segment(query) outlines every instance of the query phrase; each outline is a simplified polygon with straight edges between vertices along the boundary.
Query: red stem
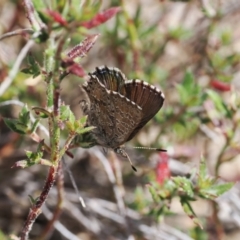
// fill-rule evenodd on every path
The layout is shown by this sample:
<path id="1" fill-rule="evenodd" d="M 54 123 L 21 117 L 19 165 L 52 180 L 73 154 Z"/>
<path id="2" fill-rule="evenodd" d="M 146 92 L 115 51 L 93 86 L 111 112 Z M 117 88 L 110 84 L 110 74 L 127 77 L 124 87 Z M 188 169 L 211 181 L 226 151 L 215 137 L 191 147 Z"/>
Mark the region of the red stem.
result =
<path id="1" fill-rule="evenodd" d="M 35 222 L 36 218 L 40 215 L 41 211 L 41 208 L 45 201 L 49 193 L 49 192 L 53 185 L 54 184 L 58 169 L 57 167 L 50 167 L 47 179 L 42 192 L 38 199 L 35 203 L 31 208 L 26 221 L 24 225 L 20 236 L 20 240 L 24 240 L 28 239 L 29 232 L 31 231 L 33 223 Z"/>
<path id="2" fill-rule="evenodd" d="M 49 235 L 52 233 L 55 221 L 58 220 L 62 210 L 63 197 L 64 193 L 64 175 L 62 169 L 62 165 L 60 161 L 59 168 L 57 176 L 57 181 L 58 197 L 57 206 L 53 214 L 52 218 L 48 223 L 41 235 L 38 239 L 41 240 L 49 238 Z"/>

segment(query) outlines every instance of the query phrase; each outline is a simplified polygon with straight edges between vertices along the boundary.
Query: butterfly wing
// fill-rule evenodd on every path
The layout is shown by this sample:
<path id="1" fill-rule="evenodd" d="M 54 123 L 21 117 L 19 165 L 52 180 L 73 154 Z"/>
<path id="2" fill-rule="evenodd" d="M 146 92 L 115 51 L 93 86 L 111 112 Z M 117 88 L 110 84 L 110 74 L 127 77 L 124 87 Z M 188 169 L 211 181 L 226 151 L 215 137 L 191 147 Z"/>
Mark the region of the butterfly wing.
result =
<path id="1" fill-rule="evenodd" d="M 124 96 L 116 92 L 112 92 L 110 93 L 112 101 L 115 107 L 115 119 L 116 119 L 114 136 L 113 137 L 112 141 L 116 141 L 114 140 L 117 139 L 117 143 L 115 147 L 114 148 L 118 147 L 128 141 L 129 137 L 134 129 L 136 129 L 140 122 L 142 118 L 142 109 L 136 104 Z"/>
<path id="2" fill-rule="evenodd" d="M 88 116 L 88 125 L 94 126 L 96 127 L 92 132 L 94 135 L 98 144 L 102 146 L 109 147 L 114 149 L 125 143 L 130 134 L 131 134 L 132 130 L 136 128 L 142 118 L 142 113 L 141 108 L 119 93 L 114 91 L 108 90 L 105 85 L 101 82 L 97 76 L 93 74 L 89 74 L 90 78 L 88 82 L 83 85 L 83 89 L 87 92 L 91 105 L 89 111 L 87 112 Z M 101 79 L 104 79 L 103 75 Z"/>
<path id="3" fill-rule="evenodd" d="M 124 85 L 126 80 L 127 80 L 124 74 L 117 68 L 109 68 L 105 66 L 100 66 L 102 67 L 97 67 L 95 71 L 92 74 L 96 76 L 101 83 L 109 90 L 117 92 L 123 95 L 125 95 L 125 90 Z"/>
<path id="4" fill-rule="evenodd" d="M 153 86 L 148 84 L 148 83 L 138 80 L 129 80 L 125 82 L 126 97 L 131 101 L 135 103 L 140 107 L 142 108 L 142 118 L 135 129 L 134 128 L 132 132 L 128 137 L 127 141 L 131 140 L 142 127 L 159 111 L 163 104 L 164 100 L 164 95 L 160 90 Z"/>

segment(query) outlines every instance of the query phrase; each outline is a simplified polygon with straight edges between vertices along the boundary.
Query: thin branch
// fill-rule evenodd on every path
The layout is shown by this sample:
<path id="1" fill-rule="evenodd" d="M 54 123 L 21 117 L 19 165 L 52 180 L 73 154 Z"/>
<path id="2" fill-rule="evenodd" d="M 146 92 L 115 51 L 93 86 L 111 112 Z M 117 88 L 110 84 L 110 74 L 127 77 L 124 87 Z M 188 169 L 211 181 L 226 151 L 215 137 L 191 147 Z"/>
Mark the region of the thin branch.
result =
<path id="1" fill-rule="evenodd" d="M 1 36 L 0 37 L 0 41 L 6 38 L 18 35 L 23 35 L 27 33 L 29 34 L 33 34 L 34 32 L 33 30 L 29 28 L 24 28 L 26 29 L 20 29 L 10 32 L 6 33 Z"/>
<path id="2" fill-rule="evenodd" d="M 39 31 L 42 29 L 46 28 L 46 26 L 41 20 L 38 15 L 38 14 L 35 9 L 31 0 L 23 0 L 23 5 L 25 9 L 26 15 L 26 16 L 34 30 Z"/>
<path id="3" fill-rule="evenodd" d="M 73 187 L 76 193 L 83 208 L 87 207 L 86 206 L 85 201 L 84 202 L 83 197 L 81 197 L 80 193 L 75 180 L 71 171 L 69 167 L 66 163 L 64 158 L 64 156 L 62 160 L 65 170 L 66 170 L 68 174 Z"/>
<path id="4" fill-rule="evenodd" d="M 45 202 L 50 190 L 54 184 L 58 169 L 58 167 L 50 167 L 48 176 L 41 194 L 38 199 L 30 209 L 27 219 L 21 232 L 20 239 L 20 240 L 24 240 L 28 239 L 29 232 L 31 231 L 33 224 L 41 212 L 41 208 L 42 206 Z"/>
<path id="5" fill-rule="evenodd" d="M 49 238 L 49 237 L 53 231 L 53 230 L 55 223 L 59 218 L 62 211 L 63 206 L 64 190 L 64 176 L 61 162 L 60 162 L 58 171 L 57 180 L 57 186 L 58 192 L 57 190 L 58 195 L 57 197 L 58 201 L 57 202 L 57 206 L 50 220 L 42 233 L 39 237 L 38 239 L 41 240 L 41 239 L 43 240 Z"/>
<path id="6" fill-rule="evenodd" d="M 124 209 L 124 202 L 122 198 L 121 190 L 120 189 L 116 183 L 116 179 L 114 175 L 113 171 L 109 163 L 109 160 L 104 156 L 100 150 L 96 148 L 93 148 L 88 151 L 91 153 L 95 156 L 100 160 L 104 167 L 106 172 L 109 179 L 109 180 L 113 186 L 113 188 L 114 192 L 118 207 L 121 213 L 125 211 L 121 211 Z"/>
<path id="7" fill-rule="evenodd" d="M 110 165 L 109 161 L 102 153 L 98 148 L 93 148 L 92 150 L 88 150 L 99 159 L 103 165 L 108 176 L 109 180 L 112 184 L 114 193 L 115 194 L 115 198 L 117 202 L 118 208 L 124 220 L 124 224 L 128 235 L 129 235 L 128 222 L 127 224 L 126 213 L 126 209 L 123 197 L 122 191 L 122 187 L 120 187 L 117 183 L 117 181 L 112 168 Z"/>
<path id="8" fill-rule="evenodd" d="M 2 96 L 11 84 L 16 76 L 19 70 L 20 66 L 22 62 L 26 56 L 29 50 L 34 44 L 35 43 L 33 39 L 30 39 L 22 49 L 18 56 L 14 65 L 9 73 L 9 74 L 3 81 L 0 85 L 0 96 Z M 37 34 L 39 34 L 38 32 Z"/>
<path id="9" fill-rule="evenodd" d="M 75 235 L 71 232 L 63 225 L 58 221 L 57 220 L 54 224 L 55 229 L 59 232 L 60 232 L 62 236 L 63 236 L 67 239 L 72 240 L 82 240 L 77 236 Z M 46 206 L 43 206 L 43 214 L 49 221 L 52 217 L 52 214 Z"/>

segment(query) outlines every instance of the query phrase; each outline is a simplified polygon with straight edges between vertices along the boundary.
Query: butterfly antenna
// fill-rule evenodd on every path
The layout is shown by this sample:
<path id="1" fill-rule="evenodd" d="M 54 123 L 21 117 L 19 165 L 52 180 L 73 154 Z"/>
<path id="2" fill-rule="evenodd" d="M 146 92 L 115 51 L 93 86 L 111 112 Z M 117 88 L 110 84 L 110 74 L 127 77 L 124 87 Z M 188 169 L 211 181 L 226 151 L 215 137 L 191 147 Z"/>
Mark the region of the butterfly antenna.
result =
<path id="1" fill-rule="evenodd" d="M 142 149 L 151 150 L 163 152 L 167 152 L 167 150 L 165 149 L 158 148 L 144 147 L 132 147 L 135 149 Z"/>
<path id="2" fill-rule="evenodd" d="M 115 149 L 115 151 L 125 158 L 127 158 L 129 162 L 131 165 L 132 169 L 136 172 L 137 172 L 137 170 L 134 166 L 130 158 L 124 149 L 120 148 L 116 148 L 118 149 Z"/>

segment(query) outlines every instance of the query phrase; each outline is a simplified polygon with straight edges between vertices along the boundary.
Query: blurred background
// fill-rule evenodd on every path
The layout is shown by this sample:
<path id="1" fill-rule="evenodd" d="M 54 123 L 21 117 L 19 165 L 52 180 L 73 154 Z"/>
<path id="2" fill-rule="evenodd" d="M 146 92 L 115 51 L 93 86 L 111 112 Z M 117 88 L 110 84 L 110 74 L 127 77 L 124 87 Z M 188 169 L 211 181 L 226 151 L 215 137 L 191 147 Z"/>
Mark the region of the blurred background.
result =
<path id="1" fill-rule="evenodd" d="M 51 234 L 43 239 L 150 239 L 171 240 L 240 239 L 240 187 L 238 183 L 240 176 L 239 135 L 240 115 L 239 109 L 240 101 L 240 25 L 240 2 L 236 0 L 186 0 L 178 1 L 156 0 L 108 1 L 78 1 L 71 2 L 67 21 L 87 22 L 112 7 L 120 7 L 120 11 L 107 21 L 92 28 L 84 27 L 80 25 L 70 30 L 59 28 L 59 22 L 51 14 L 45 22 L 51 26 L 52 35 L 69 31 L 69 42 L 63 48 L 64 52 L 77 44 L 90 34 L 100 34 L 94 46 L 80 63 L 86 73 L 94 71 L 95 67 L 105 65 L 121 69 L 128 79 L 141 79 L 159 88 L 164 92 L 165 100 L 163 107 L 151 121 L 129 142 L 125 144 L 126 150 L 138 171 L 133 173 L 129 162 L 112 152 L 96 146 L 92 148 L 79 148 L 71 151 L 75 158 L 64 156 L 64 203 L 62 213 Z M 28 135 L 21 135 L 11 131 L 4 123 L 3 117 L 16 118 L 23 106 L 27 104 L 29 108 L 46 105 L 46 84 L 40 76 L 34 78 L 29 74 L 21 72 L 28 65 L 27 56 L 21 63 L 19 71 L 8 88 L 0 96 L 0 239 L 6 239 L 9 234 L 19 234 L 30 209 L 29 195 L 36 197 L 40 194 L 45 181 L 48 170 L 47 166 L 35 165 L 27 169 L 11 168 L 16 161 L 26 159 L 25 150 L 32 151 L 37 150 L 37 145 Z M 158 205 L 154 202 L 147 186 L 153 183 L 160 186 L 172 176 L 182 176 L 189 177 L 193 169 L 198 169 L 202 157 L 206 159 L 208 174 L 217 177 L 219 182 L 232 182 L 236 183 L 232 189 L 214 201 L 197 198 L 191 205 L 202 224 L 203 230 L 183 211 L 178 196 L 171 198 L 168 214 L 162 213 Z M 27 33 L 0 39 L 0 85 L 6 80 L 18 56 L 31 36 Z M 31 28 L 21 1 L 12 1 L 0 0 L 0 35 L 20 29 Z M 77 118 L 83 116 L 78 102 L 85 98 L 79 86 L 86 80 L 86 76 L 81 78 L 70 74 L 61 83 L 61 98 L 72 110 Z M 58 196 L 56 186 L 54 186 L 43 208 L 43 212 L 36 221 L 30 235 L 30 239 L 37 239 L 46 228 L 56 204 Z M 46 8 L 59 12 L 67 1 L 44 1 L 40 4 L 36 0 L 34 4 L 43 20 Z M 42 65 L 46 42 L 34 44 L 29 52 Z M 167 153 L 159 153 L 153 150 L 140 150 L 132 148 L 137 146 L 162 148 L 167 149 Z M 39 135 L 48 142 L 46 133 L 47 121 L 41 121 L 43 128 L 37 130 Z M 71 179 L 72 174 L 80 193 L 74 189 Z M 85 200 L 86 208 L 79 202 L 79 195 Z"/>

